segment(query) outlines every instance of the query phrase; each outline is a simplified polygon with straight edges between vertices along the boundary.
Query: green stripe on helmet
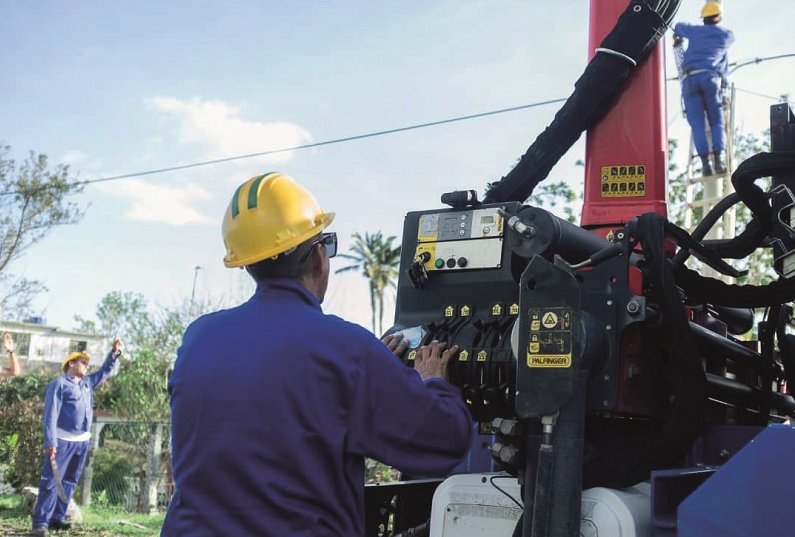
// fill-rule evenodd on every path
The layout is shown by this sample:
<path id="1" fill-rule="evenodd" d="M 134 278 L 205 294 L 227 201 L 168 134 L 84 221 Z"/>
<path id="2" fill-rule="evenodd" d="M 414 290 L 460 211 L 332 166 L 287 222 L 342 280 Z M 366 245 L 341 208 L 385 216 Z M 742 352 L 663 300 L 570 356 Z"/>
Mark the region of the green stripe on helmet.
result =
<path id="1" fill-rule="evenodd" d="M 239 200 L 238 202 L 239 195 L 245 183 L 239 186 L 235 191 L 233 195 L 231 206 L 230 210 L 232 218 L 234 218 L 238 216 L 240 212 L 239 207 Z"/>
<path id="2" fill-rule="evenodd" d="M 258 189 L 261 182 L 269 176 L 278 172 L 268 172 L 268 173 L 255 177 L 252 181 L 248 193 L 247 208 L 252 209 L 257 207 L 258 197 Z M 240 212 L 239 201 L 239 196 L 242 189 L 246 183 L 244 183 L 237 188 L 233 196 L 231 207 L 231 215 L 233 219 L 238 216 Z"/>
<path id="3" fill-rule="evenodd" d="M 257 207 L 258 197 L 258 190 L 260 183 L 268 177 L 277 172 L 269 172 L 258 177 L 253 181 L 248 193 L 248 209 L 252 209 Z"/>

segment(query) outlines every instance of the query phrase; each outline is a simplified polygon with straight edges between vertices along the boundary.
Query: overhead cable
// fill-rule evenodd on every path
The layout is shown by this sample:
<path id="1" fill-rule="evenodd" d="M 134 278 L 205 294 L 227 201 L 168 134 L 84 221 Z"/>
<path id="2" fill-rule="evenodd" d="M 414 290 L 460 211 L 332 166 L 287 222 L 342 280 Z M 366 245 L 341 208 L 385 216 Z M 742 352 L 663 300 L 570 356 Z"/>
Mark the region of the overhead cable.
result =
<path id="1" fill-rule="evenodd" d="M 318 142 L 305 144 L 248 154 L 197 162 L 137 172 L 123 174 L 76 182 L 72 186 L 83 186 L 98 183 L 151 175 L 194 168 L 227 162 L 264 156 L 286 152 L 323 146 L 358 140 L 402 132 L 446 124 L 479 118 L 553 104 L 565 101 L 565 98 L 557 98 L 485 112 L 390 129 Z M 0 192 L 0 196 L 18 194 L 20 191 L 9 191 L 7 192 Z"/>

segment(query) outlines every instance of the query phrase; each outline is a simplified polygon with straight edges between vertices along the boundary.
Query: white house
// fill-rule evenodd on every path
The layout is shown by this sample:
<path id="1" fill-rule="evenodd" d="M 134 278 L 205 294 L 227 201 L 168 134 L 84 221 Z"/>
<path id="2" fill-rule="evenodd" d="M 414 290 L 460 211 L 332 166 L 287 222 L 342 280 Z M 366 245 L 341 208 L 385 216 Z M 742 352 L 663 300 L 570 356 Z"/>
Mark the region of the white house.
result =
<path id="1" fill-rule="evenodd" d="M 23 374 L 40 369 L 58 370 L 63 360 L 69 352 L 84 351 L 91 357 L 93 366 L 101 364 L 110 348 L 112 339 L 108 336 L 88 334 L 60 329 L 56 327 L 43 324 L 43 320 L 34 318 L 27 322 L 23 322 L 0 320 L 0 334 L 7 332 L 11 334 L 15 342 L 15 351 L 20 362 Z M 7 362 L 2 365 L 8 367 Z"/>

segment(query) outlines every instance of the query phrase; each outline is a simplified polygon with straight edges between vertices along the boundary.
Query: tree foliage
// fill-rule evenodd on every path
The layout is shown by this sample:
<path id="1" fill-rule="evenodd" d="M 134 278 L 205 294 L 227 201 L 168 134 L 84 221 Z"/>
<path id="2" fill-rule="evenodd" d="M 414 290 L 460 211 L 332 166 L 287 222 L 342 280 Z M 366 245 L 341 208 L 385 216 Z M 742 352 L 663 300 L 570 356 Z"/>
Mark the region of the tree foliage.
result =
<path id="1" fill-rule="evenodd" d="M 340 254 L 340 257 L 351 260 L 352 264 L 336 270 L 336 273 L 351 271 L 360 271 L 367 280 L 369 285 L 370 300 L 373 332 L 378 335 L 382 333 L 382 321 L 386 288 L 395 287 L 398 274 L 401 249 L 400 245 L 395 245 L 396 236 L 383 237 L 383 232 L 379 231 L 372 234 L 366 232 L 364 236 L 357 232 L 353 234 L 353 244 L 348 254 Z"/>
<path id="2" fill-rule="evenodd" d="M 572 223 L 578 222 L 579 218 L 574 212 L 574 208 L 572 205 L 578 198 L 582 199 L 582 194 L 578 197 L 574 190 L 569 184 L 564 181 L 557 181 L 559 182 L 542 183 L 535 189 L 532 195 L 525 201 L 530 204 L 544 209 Z"/>
<path id="3" fill-rule="evenodd" d="M 38 483 L 41 461 L 41 448 L 43 440 L 41 409 L 47 384 L 54 378 L 52 373 L 39 372 L 6 379 L 0 383 L 0 463 L 5 465 L 5 480 L 16 488 Z"/>
<path id="4" fill-rule="evenodd" d="M 101 334 L 111 336 L 122 336 L 129 354 L 148 349 L 157 357 L 168 362 L 176 349 L 183 331 L 192 315 L 187 307 L 175 309 L 159 308 L 152 310 L 142 294 L 130 292 L 114 291 L 105 295 L 98 304 L 96 310 L 96 321 L 79 316 L 75 316 L 79 331 L 92 334 Z"/>
<path id="5" fill-rule="evenodd" d="M 110 402 L 110 407 L 117 415 L 138 421 L 151 423 L 161 421 L 167 421 L 169 417 L 169 400 L 166 388 L 169 362 L 165 357 L 159 357 L 149 348 L 140 350 L 135 354 L 135 359 L 125 363 L 123 372 L 115 377 L 109 394 Z"/>
<path id="6" fill-rule="evenodd" d="M 30 314 L 31 299 L 46 288 L 41 282 L 13 276 L 7 272 L 8 265 L 23 254 L 55 227 L 78 222 L 84 213 L 78 205 L 68 200 L 69 196 L 82 191 L 82 185 L 71 178 L 68 166 L 58 165 L 51 167 L 46 155 L 30 153 L 26 160 L 18 162 L 9 157 L 10 147 L 0 143 L 0 305 L 6 318 L 20 319 Z"/>

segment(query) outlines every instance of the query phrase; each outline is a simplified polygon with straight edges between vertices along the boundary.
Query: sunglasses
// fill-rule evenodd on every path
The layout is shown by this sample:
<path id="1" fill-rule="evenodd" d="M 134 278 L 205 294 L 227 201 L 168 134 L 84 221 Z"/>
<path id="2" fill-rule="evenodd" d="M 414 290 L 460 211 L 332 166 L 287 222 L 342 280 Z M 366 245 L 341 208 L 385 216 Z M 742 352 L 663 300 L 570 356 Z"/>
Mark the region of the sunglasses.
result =
<path id="1" fill-rule="evenodd" d="M 322 244 L 325 248 L 329 258 L 333 258 L 337 252 L 337 236 L 335 232 L 328 233 L 324 233 L 317 239 L 310 243 L 308 250 L 303 255 L 299 262 L 304 263 L 308 258 L 314 248 L 315 245 Z"/>

